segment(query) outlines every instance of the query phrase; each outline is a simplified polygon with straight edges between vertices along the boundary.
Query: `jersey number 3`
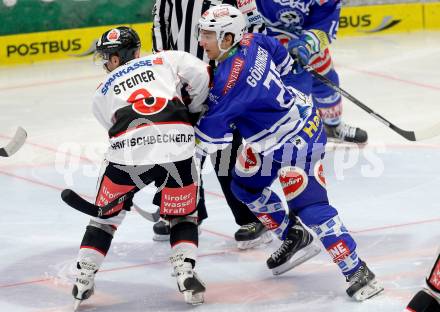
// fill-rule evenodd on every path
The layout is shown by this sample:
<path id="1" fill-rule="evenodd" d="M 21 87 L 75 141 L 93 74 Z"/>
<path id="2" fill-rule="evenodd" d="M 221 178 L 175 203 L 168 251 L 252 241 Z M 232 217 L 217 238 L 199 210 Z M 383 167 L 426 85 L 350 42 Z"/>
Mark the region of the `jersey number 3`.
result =
<path id="1" fill-rule="evenodd" d="M 139 114 L 144 115 L 151 115 L 156 114 L 163 110 L 167 106 L 168 100 L 164 98 L 158 97 L 153 97 L 149 91 L 145 89 L 138 89 L 130 95 L 127 101 L 132 104 L 132 109 Z"/>

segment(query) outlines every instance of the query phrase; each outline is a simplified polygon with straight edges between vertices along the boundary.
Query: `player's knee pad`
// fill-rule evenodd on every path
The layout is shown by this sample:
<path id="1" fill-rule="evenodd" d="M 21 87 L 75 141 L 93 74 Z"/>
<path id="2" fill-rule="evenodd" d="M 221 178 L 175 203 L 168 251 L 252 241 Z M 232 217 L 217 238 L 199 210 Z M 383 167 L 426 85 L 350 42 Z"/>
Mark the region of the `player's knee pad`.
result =
<path id="1" fill-rule="evenodd" d="M 284 239 L 288 228 L 292 225 L 293 221 L 289 220 L 289 216 L 284 208 L 281 200 L 276 193 L 272 192 L 269 188 L 265 188 L 261 194 L 259 198 L 251 203 L 247 204 L 248 207 L 261 222 L 266 227 L 274 232 L 280 239 Z"/>
<path id="2" fill-rule="evenodd" d="M 310 220 L 306 220 L 302 219 L 306 224 L 312 228 L 334 261 L 345 275 L 349 275 L 359 266 L 360 262 L 356 252 L 356 244 L 354 240 L 348 232 L 348 231 L 337 214 L 320 223 L 310 224 Z"/>
<path id="3" fill-rule="evenodd" d="M 90 249 L 100 253 L 104 256 L 106 255 L 110 247 L 114 232 L 111 231 L 110 228 L 105 225 L 100 225 L 100 227 L 97 227 L 98 224 L 91 224 L 87 226 L 83 239 L 81 243 L 81 250 L 86 249 Z"/>
<path id="4" fill-rule="evenodd" d="M 182 242 L 191 243 L 198 247 L 198 230 L 197 225 L 196 218 L 186 217 L 180 218 L 175 218 L 179 220 L 172 219 L 170 222 L 170 243 L 172 247 Z"/>
<path id="5" fill-rule="evenodd" d="M 308 160 L 297 160 L 297 164 L 301 161 L 303 161 L 302 167 L 298 166 L 286 166 L 280 169 L 278 174 L 280 183 L 282 187 L 289 209 L 296 213 L 304 209 L 306 215 L 308 211 L 307 207 L 322 206 L 323 203 L 327 204 L 328 200 L 324 172 L 321 160 L 322 151 L 317 149 L 317 152 L 313 152 Z M 327 212 L 324 216 L 329 216 Z M 301 168 L 307 168 L 305 170 Z"/>
<path id="6" fill-rule="evenodd" d="M 280 183 L 284 193 L 285 198 L 288 202 L 299 196 L 307 187 L 309 182 L 309 178 L 307 173 L 301 168 L 296 166 L 287 166 L 280 169 L 278 174 Z"/>

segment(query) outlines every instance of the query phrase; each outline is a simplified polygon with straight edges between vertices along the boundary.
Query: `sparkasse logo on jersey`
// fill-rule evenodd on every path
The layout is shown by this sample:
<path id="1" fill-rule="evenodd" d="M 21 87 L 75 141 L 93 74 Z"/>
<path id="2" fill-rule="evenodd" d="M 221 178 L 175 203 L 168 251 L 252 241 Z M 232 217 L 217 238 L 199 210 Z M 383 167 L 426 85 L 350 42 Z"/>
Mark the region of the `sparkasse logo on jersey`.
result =
<path id="1" fill-rule="evenodd" d="M 80 50 L 82 46 L 80 37 L 74 39 L 45 41 L 25 43 L 15 44 L 11 44 L 6 46 L 6 54 L 8 58 L 15 56 L 22 56 L 42 54 L 49 54 L 63 52 L 71 52 Z"/>

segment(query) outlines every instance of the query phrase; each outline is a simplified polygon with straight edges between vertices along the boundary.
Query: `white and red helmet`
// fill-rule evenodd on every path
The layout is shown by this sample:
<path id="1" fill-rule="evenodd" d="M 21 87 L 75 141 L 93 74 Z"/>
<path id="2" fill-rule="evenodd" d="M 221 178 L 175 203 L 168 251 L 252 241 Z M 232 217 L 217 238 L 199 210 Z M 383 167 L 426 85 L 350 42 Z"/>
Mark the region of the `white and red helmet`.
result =
<path id="1" fill-rule="evenodd" d="M 239 9 L 227 4 L 222 4 L 220 5 L 214 6 L 204 12 L 202 16 L 199 20 L 199 30 L 214 31 L 216 34 L 219 47 L 222 55 L 230 49 L 223 50 L 220 46 L 226 34 L 229 33 L 233 34 L 234 38 L 232 46 L 241 41 L 246 29 L 246 25 L 245 18 Z"/>

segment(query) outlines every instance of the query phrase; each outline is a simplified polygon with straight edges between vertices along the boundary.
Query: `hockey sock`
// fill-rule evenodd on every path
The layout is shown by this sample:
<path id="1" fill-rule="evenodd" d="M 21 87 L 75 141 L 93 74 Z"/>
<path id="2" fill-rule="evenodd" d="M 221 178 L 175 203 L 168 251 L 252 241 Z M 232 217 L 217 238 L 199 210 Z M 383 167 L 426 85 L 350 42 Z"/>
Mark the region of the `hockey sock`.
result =
<path id="1" fill-rule="evenodd" d="M 311 226 L 333 260 L 339 267 L 344 275 L 348 276 L 355 272 L 360 267 L 361 263 L 356 252 L 356 243 L 350 235 L 337 214 L 336 215 L 317 226 L 312 225 L 306 218 L 301 219 L 309 226 Z M 322 206 L 315 206 L 315 214 L 318 208 L 325 209 L 329 205 L 324 205 Z"/>
<path id="2" fill-rule="evenodd" d="M 293 225 L 294 221 L 290 220 L 289 216 L 286 212 L 280 199 L 276 193 L 272 192 L 269 188 L 265 188 L 260 198 L 247 205 L 249 209 L 253 212 L 265 227 L 271 230 L 282 240 L 284 240 L 287 234 L 288 229 Z"/>
<path id="3" fill-rule="evenodd" d="M 196 224 L 192 222 L 181 222 L 171 226 L 170 233 L 170 244 L 172 248 L 182 242 L 193 244 L 197 249 L 198 243 L 198 229 Z"/>
<path id="4" fill-rule="evenodd" d="M 101 228 L 99 228 L 93 225 L 88 225 L 81 244 L 81 249 L 92 249 L 100 253 L 104 256 L 106 256 L 111 244 L 113 237 L 114 236 L 107 231 Z"/>

